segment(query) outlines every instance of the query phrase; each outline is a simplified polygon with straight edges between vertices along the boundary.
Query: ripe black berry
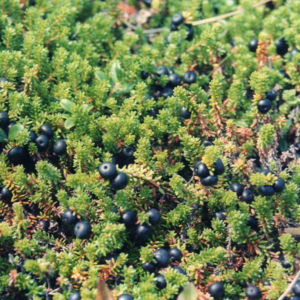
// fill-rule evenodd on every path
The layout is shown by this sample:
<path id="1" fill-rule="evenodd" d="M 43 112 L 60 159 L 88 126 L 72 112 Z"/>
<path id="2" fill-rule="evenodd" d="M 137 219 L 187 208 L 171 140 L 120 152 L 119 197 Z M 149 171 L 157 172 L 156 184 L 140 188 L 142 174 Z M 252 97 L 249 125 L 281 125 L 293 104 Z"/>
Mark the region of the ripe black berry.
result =
<path id="1" fill-rule="evenodd" d="M 130 227 L 134 226 L 137 219 L 136 217 L 136 213 L 130 210 L 126 210 L 121 216 L 121 222 L 125 224 L 126 228 L 130 228 Z"/>
<path id="2" fill-rule="evenodd" d="M 214 165 L 214 175 L 221 175 L 225 172 L 225 168 L 223 162 L 222 163 L 221 159 L 217 159 L 217 160 Z"/>
<path id="3" fill-rule="evenodd" d="M 299 53 L 299 50 L 296 48 L 292 49 L 292 51 L 290 53 L 290 60 L 292 60 L 295 55 L 295 54 Z"/>
<path id="4" fill-rule="evenodd" d="M 219 210 L 221 211 L 216 211 L 214 214 L 214 218 L 216 218 L 222 221 L 225 221 L 226 219 L 226 215 L 224 213 L 225 211 L 223 210 Z"/>
<path id="5" fill-rule="evenodd" d="M 72 225 L 76 223 L 77 221 L 78 223 L 78 218 L 74 215 L 72 210 L 68 209 L 63 213 L 62 219 L 63 221 L 66 225 Z"/>
<path id="6" fill-rule="evenodd" d="M 143 264 L 142 263 L 142 268 L 143 270 L 148 272 L 153 273 L 155 270 L 156 269 L 154 264 L 151 262 L 147 262 Z"/>
<path id="7" fill-rule="evenodd" d="M 258 222 L 256 218 L 252 216 L 251 215 L 247 221 L 247 226 L 248 226 L 253 230 L 257 230 L 258 228 Z"/>
<path id="8" fill-rule="evenodd" d="M 281 56 L 284 56 L 288 51 L 289 46 L 288 45 L 285 39 L 283 38 L 281 38 L 281 39 L 275 42 L 276 49 L 277 53 Z"/>
<path id="9" fill-rule="evenodd" d="M 5 201 L 6 202 L 10 202 L 13 196 L 12 192 L 5 186 L 4 185 L 1 189 L 0 193 L 1 195 L 1 199 Z"/>
<path id="10" fill-rule="evenodd" d="M 74 228 L 74 233 L 77 238 L 82 239 L 87 239 L 91 235 L 92 229 L 91 224 L 87 221 L 81 221 L 77 223 L 76 224 Z"/>
<path id="11" fill-rule="evenodd" d="M 159 75 L 157 76 L 168 75 L 168 70 L 167 68 L 163 66 L 160 66 L 156 68 L 156 74 Z"/>
<path id="12" fill-rule="evenodd" d="M 170 30 L 173 31 L 178 31 L 178 27 L 173 23 L 171 23 Z"/>
<path id="13" fill-rule="evenodd" d="M 260 193 L 264 196 L 271 196 L 275 194 L 275 190 L 273 186 L 265 185 L 261 186 L 260 186 L 258 190 L 259 190 Z"/>
<path id="14" fill-rule="evenodd" d="M 289 299 L 292 300 L 300 300 L 300 296 L 293 296 Z M 286 298 L 285 296 L 286 299 L 283 300 L 288 300 L 287 296 Z"/>
<path id="15" fill-rule="evenodd" d="M 185 106 L 182 106 L 180 109 L 180 116 L 185 119 L 190 119 L 191 115 L 191 112 L 187 110 Z"/>
<path id="16" fill-rule="evenodd" d="M 25 153 L 24 149 L 19 147 L 15 147 L 15 148 L 10 149 L 7 155 L 10 162 L 16 165 L 19 164 L 23 163 L 23 162 L 25 158 Z"/>
<path id="17" fill-rule="evenodd" d="M 204 163 L 200 162 L 198 162 L 194 167 L 194 171 L 196 175 L 197 176 L 201 178 L 205 178 L 205 177 L 209 176 L 209 171 L 207 167 Z"/>
<path id="18" fill-rule="evenodd" d="M 116 299 L 119 300 L 133 300 L 133 297 L 131 295 L 127 294 L 123 294 L 121 295 Z"/>
<path id="19" fill-rule="evenodd" d="M 68 299 L 69 300 L 81 300 L 81 297 L 79 292 L 75 292 L 71 294 L 70 295 Z"/>
<path id="20" fill-rule="evenodd" d="M 173 94 L 173 89 L 170 87 L 165 87 L 162 91 L 162 97 L 167 98 L 172 96 Z"/>
<path id="21" fill-rule="evenodd" d="M 278 177 L 273 186 L 273 187 L 275 191 L 275 192 L 280 193 L 282 192 L 285 186 L 285 181 L 280 177 Z"/>
<path id="22" fill-rule="evenodd" d="M 126 157 L 130 158 L 134 156 L 133 155 L 136 150 L 134 146 L 130 145 L 127 147 L 126 147 L 122 150 L 122 154 Z"/>
<path id="23" fill-rule="evenodd" d="M 152 235 L 152 229 L 149 225 L 145 224 L 141 224 L 137 226 L 136 233 L 137 238 L 140 242 L 144 242 L 150 239 Z"/>
<path id="24" fill-rule="evenodd" d="M 251 189 L 247 189 L 243 190 L 241 197 L 242 200 L 249 204 L 253 202 L 254 198 L 254 197 L 253 193 Z"/>
<path id="25" fill-rule="evenodd" d="M 249 50 L 252 52 L 256 52 L 258 45 L 258 39 L 254 38 L 252 39 L 251 39 L 248 45 Z"/>
<path id="26" fill-rule="evenodd" d="M 271 101 L 268 99 L 261 99 L 263 100 L 259 100 L 257 106 L 259 112 L 265 114 L 271 109 Z"/>
<path id="27" fill-rule="evenodd" d="M 155 277 L 156 285 L 159 289 L 162 289 L 166 287 L 167 285 L 164 275 L 160 274 L 159 274 Z"/>
<path id="28" fill-rule="evenodd" d="M 184 22 L 184 18 L 182 14 L 180 13 L 176 13 L 178 14 L 174 14 L 172 17 L 172 23 L 178 26 L 179 25 L 183 23 Z"/>
<path id="29" fill-rule="evenodd" d="M 10 122 L 8 126 L 7 127 L 7 132 L 9 132 L 12 126 L 16 124 L 15 122 Z"/>
<path id="30" fill-rule="evenodd" d="M 145 80 L 147 79 L 149 75 L 146 71 L 142 71 L 141 73 L 141 77 L 144 81 Z"/>
<path id="31" fill-rule="evenodd" d="M 48 231 L 50 226 L 50 222 L 47 220 L 48 221 L 43 220 L 39 220 L 37 224 L 42 227 L 42 228 L 44 231 Z"/>
<path id="32" fill-rule="evenodd" d="M 119 190 L 124 189 L 127 185 L 129 181 L 127 174 L 120 172 L 110 181 L 111 185 L 114 189 Z"/>
<path id="33" fill-rule="evenodd" d="M 202 179 L 200 181 L 203 186 L 212 186 L 218 183 L 218 176 L 212 176 L 210 175 L 204 178 L 200 178 Z"/>
<path id="34" fill-rule="evenodd" d="M 203 147 L 205 148 L 209 146 L 212 146 L 213 144 L 211 141 L 207 140 L 206 139 L 203 143 Z"/>
<path id="35" fill-rule="evenodd" d="M 177 266 L 176 266 L 172 268 L 174 269 L 173 270 L 177 273 L 181 274 L 186 275 L 186 273 L 181 267 Z"/>
<path id="36" fill-rule="evenodd" d="M 43 134 L 41 135 L 40 135 L 36 138 L 35 142 L 38 148 L 38 149 L 42 151 L 47 149 L 49 145 L 49 139 L 47 135 Z"/>
<path id="37" fill-rule="evenodd" d="M 32 130 L 29 132 L 30 142 L 33 142 L 34 143 L 37 137 L 36 133 Z"/>
<path id="38" fill-rule="evenodd" d="M 300 282 L 299 280 L 297 281 L 296 282 L 292 288 L 292 292 L 297 296 L 300 296 Z"/>
<path id="39" fill-rule="evenodd" d="M 149 210 L 148 209 L 147 213 L 149 216 L 149 221 L 152 225 L 156 225 L 160 222 L 161 218 L 161 215 L 157 209 L 153 208 Z"/>
<path id="40" fill-rule="evenodd" d="M 58 155 L 62 155 L 66 154 L 67 145 L 65 140 L 61 139 L 63 140 L 58 140 L 54 143 L 53 148 L 53 152 Z"/>
<path id="41" fill-rule="evenodd" d="M 225 290 L 223 284 L 220 282 L 216 282 L 212 284 L 209 287 L 208 291 L 211 296 L 215 298 L 219 297 L 223 297 L 225 292 Z"/>
<path id="42" fill-rule="evenodd" d="M 186 40 L 191 41 L 193 40 L 194 35 L 194 31 L 193 27 L 188 27 L 187 31 L 187 35 Z"/>
<path id="43" fill-rule="evenodd" d="M 50 127 L 49 125 L 45 124 L 43 124 L 39 129 L 39 133 L 42 134 L 46 135 L 50 140 L 54 135 L 54 132 L 53 131 Z"/>
<path id="44" fill-rule="evenodd" d="M 187 71 L 184 75 L 183 80 L 185 83 L 190 84 L 197 82 L 196 81 L 196 77 L 197 79 L 196 73 L 192 71 Z"/>
<path id="45" fill-rule="evenodd" d="M 170 262 L 170 256 L 167 250 L 163 249 L 159 249 L 155 251 L 153 255 L 155 260 L 158 267 L 163 268 L 164 268 L 168 266 Z"/>
<path id="46" fill-rule="evenodd" d="M 248 298 L 249 299 L 255 299 L 255 300 L 260 298 L 261 294 L 259 288 L 254 285 L 251 285 L 246 288 L 246 295 Z"/>
<path id="47" fill-rule="evenodd" d="M 181 261 L 182 257 L 183 256 L 181 251 L 177 248 L 172 248 L 169 250 L 169 254 L 173 262 L 174 261 Z"/>
<path id="48" fill-rule="evenodd" d="M 229 190 L 230 190 L 236 193 L 238 197 L 242 195 L 243 189 L 243 185 L 239 184 L 241 183 L 235 182 L 231 184 L 229 188 Z"/>
<path id="49" fill-rule="evenodd" d="M 8 113 L 4 111 L 1 111 L 0 114 L 0 126 L 3 130 L 4 129 L 9 125 L 9 120 Z"/>
<path id="50" fill-rule="evenodd" d="M 277 96 L 277 92 L 275 90 L 271 90 L 266 93 L 266 98 L 270 100 L 270 101 L 274 101 L 275 100 Z"/>
<path id="51" fill-rule="evenodd" d="M 169 75 L 169 84 L 173 86 L 173 87 L 177 87 L 176 86 L 180 85 L 181 79 L 181 78 L 178 74 L 174 73 L 173 73 Z"/>
<path id="52" fill-rule="evenodd" d="M 103 162 L 105 163 L 100 164 L 98 168 L 98 170 L 102 178 L 103 177 L 105 179 L 112 179 L 117 176 L 117 172 L 116 165 L 114 163 L 110 162 Z"/>
<path id="53" fill-rule="evenodd" d="M 265 169 L 260 172 L 260 173 L 266 176 L 267 174 L 272 173 L 269 169 Z"/>

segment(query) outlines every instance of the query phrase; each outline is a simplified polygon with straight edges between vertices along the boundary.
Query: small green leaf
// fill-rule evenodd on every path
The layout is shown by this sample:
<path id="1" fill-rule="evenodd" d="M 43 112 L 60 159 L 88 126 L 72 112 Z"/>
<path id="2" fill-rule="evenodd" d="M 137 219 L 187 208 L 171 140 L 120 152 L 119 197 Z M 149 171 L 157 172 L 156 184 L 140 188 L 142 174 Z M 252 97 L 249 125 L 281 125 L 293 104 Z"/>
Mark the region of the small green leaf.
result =
<path id="1" fill-rule="evenodd" d="M 7 136 L 5 132 L 0 128 L 0 142 L 3 142 L 6 138 L 7 140 Z"/>
<path id="2" fill-rule="evenodd" d="M 115 84 L 122 81 L 124 76 L 124 72 L 121 68 L 121 65 L 119 61 L 117 59 L 112 65 L 110 70 L 110 74 L 111 78 Z"/>
<path id="3" fill-rule="evenodd" d="M 133 86 L 133 85 L 125 83 L 122 83 L 116 86 L 115 87 L 112 94 L 116 95 L 114 96 L 119 96 L 130 92 L 132 90 Z"/>
<path id="4" fill-rule="evenodd" d="M 64 124 L 65 128 L 68 129 L 69 129 L 75 126 L 74 122 L 70 119 L 67 119 Z"/>
<path id="5" fill-rule="evenodd" d="M 24 129 L 24 126 L 20 124 L 16 124 L 12 126 L 9 131 L 8 137 L 9 141 L 12 141 L 16 139 L 21 131 Z"/>
<path id="6" fill-rule="evenodd" d="M 75 104 L 71 101 L 66 99 L 62 99 L 60 102 L 60 104 L 66 111 L 71 112 L 71 107 Z"/>
<path id="7" fill-rule="evenodd" d="M 183 290 L 179 295 L 177 299 L 178 300 L 197 300 L 198 296 L 198 293 L 196 288 L 194 284 L 190 282 L 186 284 Z"/>
<path id="8" fill-rule="evenodd" d="M 101 80 L 99 81 L 105 80 L 109 82 L 110 82 L 110 79 L 109 78 L 104 72 L 100 71 L 96 71 L 95 73 L 95 77 L 99 80 Z"/>

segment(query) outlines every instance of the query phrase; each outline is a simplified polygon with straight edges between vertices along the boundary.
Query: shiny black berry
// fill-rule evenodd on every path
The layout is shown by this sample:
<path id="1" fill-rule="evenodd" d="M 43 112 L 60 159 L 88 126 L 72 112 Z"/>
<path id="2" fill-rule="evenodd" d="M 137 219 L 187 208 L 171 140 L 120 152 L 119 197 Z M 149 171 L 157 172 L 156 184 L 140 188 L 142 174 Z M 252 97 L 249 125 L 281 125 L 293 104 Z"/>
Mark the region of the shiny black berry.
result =
<path id="1" fill-rule="evenodd" d="M 300 296 L 300 282 L 299 280 L 297 281 L 296 282 L 293 286 L 292 288 L 292 292 L 297 296 Z"/>
<path id="2" fill-rule="evenodd" d="M 218 182 L 218 176 L 212 176 L 210 175 L 204 178 L 200 178 L 202 179 L 200 181 L 203 186 L 212 186 L 217 184 Z"/>
<path id="3" fill-rule="evenodd" d="M 90 237 L 92 230 L 91 224 L 87 221 L 81 221 L 77 223 L 76 224 L 74 228 L 74 233 L 77 238 L 82 239 L 86 239 Z"/>
<path id="4" fill-rule="evenodd" d="M 220 220 L 221 221 L 225 221 L 226 219 L 226 215 L 223 213 L 226 211 L 222 210 L 219 210 L 221 211 L 216 211 L 214 214 L 214 218 L 216 218 Z"/>
<path id="5" fill-rule="evenodd" d="M 257 106 L 259 112 L 265 114 L 271 109 L 271 101 L 268 99 L 263 99 L 258 101 Z"/>
<path id="6" fill-rule="evenodd" d="M 275 190 L 273 186 L 265 185 L 261 186 L 260 186 L 258 190 L 259 190 L 260 194 L 264 196 L 273 196 L 275 194 Z"/>
<path id="7" fill-rule="evenodd" d="M 54 135 L 54 133 L 50 126 L 46 124 L 43 124 L 39 129 L 39 133 L 42 134 L 46 135 L 50 140 Z"/>
<path id="8" fill-rule="evenodd" d="M 98 168 L 98 170 L 102 178 L 107 179 L 112 179 L 116 177 L 117 176 L 117 172 L 116 165 L 114 163 L 110 162 L 105 162 L 101 164 L 100 164 Z"/>
<path id="9" fill-rule="evenodd" d="M 284 178 L 278 177 L 273 186 L 273 187 L 275 191 L 275 192 L 280 193 L 282 192 L 285 186 L 285 181 L 282 179 Z"/>
<path id="10" fill-rule="evenodd" d="M 235 182 L 231 184 L 229 188 L 229 190 L 230 190 L 236 193 L 238 197 L 242 195 L 243 189 L 243 185 L 239 184 L 241 183 Z"/>
<path id="11" fill-rule="evenodd" d="M 144 81 L 145 80 L 147 79 L 149 75 L 148 72 L 144 71 L 142 71 L 141 73 L 141 77 Z"/>
<path id="12" fill-rule="evenodd" d="M 143 2 L 147 7 L 151 7 L 152 0 L 143 0 Z"/>
<path id="13" fill-rule="evenodd" d="M 156 74 L 159 75 L 157 76 L 168 75 L 168 70 L 167 68 L 163 66 L 160 66 L 156 68 Z"/>
<path id="14" fill-rule="evenodd" d="M 247 226 L 248 226 L 253 230 L 257 230 L 258 228 L 258 222 L 256 218 L 252 216 L 251 215 L 247 221 Z"/>
<path id="15" fill-rule="evenodd" d="M 196 82 L 196 77 L 197 79 L 196 73 L 192 71 L 187 71 L 184 75 L 183 79 L 184 83 L 191 84 Z"/>
<path id="16" fill-rule="evenodd" d="M 172 248 L 169 250 L 169 254 L 173 262 L 174 261 L 181 261 L 182 257 L 183 256 L 181 251 L 177 248 Z"/>
<path id="17" fill-rule="evenodd" d="M 39 135 L 36 139 L 35 142 L 38 148 L 38 149 L 42 151 L 47 149 L 49 145 L 49 139 L 47 135 L 43 134 Z"/>
<path id="18" fill-rule="evenodd" d="M 133 300 L 134 298 L 129 294 L 124 294 L 120 295 L 117 299 L 118 300 Z"/>
<path id="19" fill-rule="evenodd" d="M 153 255 L 155 260 L 156 260 L 156 265 L 160 268 L 164 268 L 168 266 L 170 262 L 170 256 L 167 250 L 163 249 L 159 249 L 155 251 Z"/>
<path id="20" fill-rule="evenodd" d="M 7 127 L 7 132 L 9 132 L 12 126 L 16 124 L 15 122 L 10 122 L 8 126 Z"/>
<path id="21" fill-rule="evenodd" d="M 270 100 L 270 101 L 274 101 L 275 100 L 277 96 L 277 92 L 275 90 L 271 90 L 266 93 L 266 98 Z"/>
<path id="22" fill-rule="evenodd" d="M 156 268 L 154 264 L 155 263 L 149 262 L 145 262 L 147 263 L 142 264 L 142 268 L 143 270 L 151 273 L 155 272 Z"/>
<path id="23" fill-rule="evenodd" d="M 149 225 L 145 224 L 141 224 L 137 226 L 136 230 L 136 234 L 138 241 L 143 242 L 145 242 L 151 238 L 153 232 L 151 227 Z"/>
<path id="24" fill-rule="evenodd" d="M 252 52 L 256 52 L 258 45 L 258 39 L 254 38 L 252 39 L 251 39 L 248 45 L 249 50 Z"/>
<path id="25" fill-rule="evenodd" d="M 194 172 L 196 175 L 197 176 L 201 178 L 205 178 L 205 177 L 209 176 L 209 171 L 207 167 L 204 163 L 200 162 L 198 162 L 194 167 Z"/>
<path id="26" fill-rule="evenodd" d="M 158 274 L 154 279 L 156 283 L 156 286 L 160 289 L 164 289 L 167 285 L 164 275 L 160 274 Z"/>
<path id="27" fill-rule="evenodd" d="M 243 191 L 241 196 L 241 200 L 242 200 L 249 204 L 253 202 L 254 201 L 254 197 L 253 193 L 251 189 L 246 189 L 244 190 Z"/>
<path id="28" fill-rule="evenodd" d="M 122 154 L 126 157 L 130 158 L 133 157 L 134 153 L 136 150 L 134 146 L 130 145 L 126 147 L 122 150 Z"/>
<path id="29" fill-rule="evenodd" d="M 36 133 L 32 130 L 29 132 L 30 142 L 36 143 L 35 142 L 35 141 L 37 137 Z"/>
<path id="30" fill-rule="evenodd" d="M 178 31 L 178 28 L 175 24 L 171 23 L 170 30 L 173 31 Z"/>
<path id="31" fill-rule="evenodd" d="M 10 162 L 16 165 L 19 164 L 23 163 L 25 158 L 25 153 L 24 149 L 19 147 L 15 147 L 15 148 L 10 149 L 7 155 Z"/>
<path id="32" fill-rule="evenodd" d="M 281 38 L 281 39 L 275 42 L 276 50 L 278 55 L 279 54 L 280 56 L 284 56 L 288 51 L 289 46 L 288 45 L 285 39 L 283 38 Z"/>
<path id="33" fill-rule="evenodd" d="M 246 296 L 247 296 L 249 300 L 251 299 L 256 300 L 260 299 L 261 295 L 259 288 L 254 285 L 251 285 L 246 288 Z"/>
<path id="34" fill-rule="evenodd" d="M 188 41 L 192 41 L 194 36 L 194 31 L 193 27 L 188 27 L 187 31 L 187 35 L 186 40 Z"/>
<path id="35" fill-rule="evenodd" d="M 221 175 L 225 172 L 225 168 L 223 162 L 222 163 L 221 159 L 217 159 L 217 160 L 214 165 L 214 175 Z"/>
<path id="36" fill-rule="evenodd" d="M 161 214 L 160 213 L 157 209 L 153 208 L 149 210 L 148 209 L 147 213 L 149 216 L 149 221 L 152 225 L 156 225 L 160 222 L 161 218 Z"/>
<path id="37" fill-rule="evenodd" d="M 270 173 L 272 173 L 269 169 L 265 169 L 261 171 L 260 172 L 260 173 L 266 176 L 267 175 Z"/>
<path id="38" fill-rule="evenodd" d="M 185 119 L 190 119 L 191 115 L 191 112 L 187 110 L 185 106 L 182 106 L 180 109 L 180 116 Z"/>
<path id="39" fill-rule="evenodd" d="M 78 222 L 78 218 L 76 216 L 73 212 L 72 210 L 68 209 L 63 213 L 62 219 L 63 221 L 66 225 L 72 225 L 77 223 Z"/>
<path id="40" fill-rule="evenodd" d="M 0 193 L 1 195 L 1 199 L 5 201 L 6 202 L 10 202 L 13 196 L 12 192 L 5 186 L 2 186 Z"/>
<path id="41" fill-rule="evenodd" d="M 173 86 L 173 87 L 177 87 L 176 86 L 180 85 L 181 79 L 181 78 L 178 74 L 174 73 L 173 73 L 169 75 L 169 84 Z"/>
<path id="42" fill-rule="evenodd" d="M 65 140 L 61 139 L 63 140 L 58 140 L 54 143 L 53 148 L 53 152 L 58 155 L 62 155 L 66 154 L 67 145 Z"/>
<path id="43" fill-rule="evenodd" d="M 209 146 L 212 146 L 213 144 L 211 141 L 207 140 L 206 139 L 203 143 L 203 147 L 205 148 Z"/>
<path id="44" fill-rule="evenodd" d="M 45 231 L 47 232 L 48 231 L 50 226 L 50 222 L 47 220 L 48 221 L 43 220 L 39 220 L 37 224 Z"/>
<path id="45" fill-rule="evenodd" d="M 300 295 L 298 296 L 293 296 L 289 299 L 292 300 L 300 300 Z M 283 299 L 285 300 L 289 300 L 288 299 L 286 296 L 287 299 Z"/>
<path id="46" fill-rule="evenodd" d="M 169 87 L 165 87 L 162 91 L 162 97 L 167 98 L 172 96 L 173 94 L 173 88 Z"/>
<path id="47" fill-rule="evenodd" d="M 178 14 L 174 14 L 172 17 L 172 23 L 178 26 L 179 25 L 183 23 L 184 22 L 184 18 L 182 14 L 180 13 L 176 13 Z"/>
<path id="48" fill-rule="evenodd" d="M 117 190 L 121 190 L 124 189 L 127 185 L 129 181 L 128 175 L 120 171 L 110 182 L 112 187 Z"/>
<path id="49" fill-rule="evenodd" d="M 9 125 L 9 120 L 8 113 L 4 111 L 1 111 L 0 114 L 0 126 L 3 130 L 4 129 Z"/>
<path id="50" fill-rule="evenodd" d="M 130 228 L 134 226 L 136 221 L 137 221 L 137 217 L 135 212 L 130 210 L 126 210 L 126 211 L 122 213 L 121 218 L 121 222 L 125 224 L 126 228 Z"/>
<path id="51" fill-rule="evenodd" d="M 208 289 L 209 294 L 213 297 L 215 298 L 222 297 L 224 296 L 225 290 L 223 284 L 220 282 L 216 282 L 212 284 L 211 284 Z"/>
<path id="52" fill-rule="evenodd" d="M 79 292 L 75 292 L 71 294 L 70 295 L 68 299 L 69 300 L 81 300 L 81 297 Z"/>
<path id="53" fill-rule="evenodd" d="M 181 267 L 177 266 L 176 266 L 172 268 L 174 269 L 173 270 L 177 273 L 181 274 L 186 275 L 186 273 Z"/>

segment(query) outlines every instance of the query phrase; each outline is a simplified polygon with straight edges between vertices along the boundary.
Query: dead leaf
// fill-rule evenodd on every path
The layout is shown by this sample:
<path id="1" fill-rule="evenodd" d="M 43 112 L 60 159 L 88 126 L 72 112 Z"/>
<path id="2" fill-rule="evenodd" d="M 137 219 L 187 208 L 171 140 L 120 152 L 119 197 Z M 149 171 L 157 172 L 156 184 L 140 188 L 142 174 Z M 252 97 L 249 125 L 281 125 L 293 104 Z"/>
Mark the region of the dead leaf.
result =
<path id="1" fill-rule="evenodd" d="M 111 293 L 106 284 L 106 283 L 100 280 L 99 280 L 97 285 L 98 293 L 96 299 L 97 300 L 111 300 L 113 299 Z"/>

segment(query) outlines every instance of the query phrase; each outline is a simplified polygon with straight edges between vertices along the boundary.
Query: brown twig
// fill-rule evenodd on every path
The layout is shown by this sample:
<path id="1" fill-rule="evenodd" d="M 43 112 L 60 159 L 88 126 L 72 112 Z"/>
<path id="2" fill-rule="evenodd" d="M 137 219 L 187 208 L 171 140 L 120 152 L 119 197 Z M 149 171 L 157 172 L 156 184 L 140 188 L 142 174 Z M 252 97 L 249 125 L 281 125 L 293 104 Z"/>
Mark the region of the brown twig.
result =
<path id="1" fill-rule="evenodd" d="M 300 271 L 299 270 L 295 277 L 286 290 L 278 299 L 279 300 L 284 300 L 285 298 L 290 292 L 292 288 L 296 282 L 300 275 Z"/>

